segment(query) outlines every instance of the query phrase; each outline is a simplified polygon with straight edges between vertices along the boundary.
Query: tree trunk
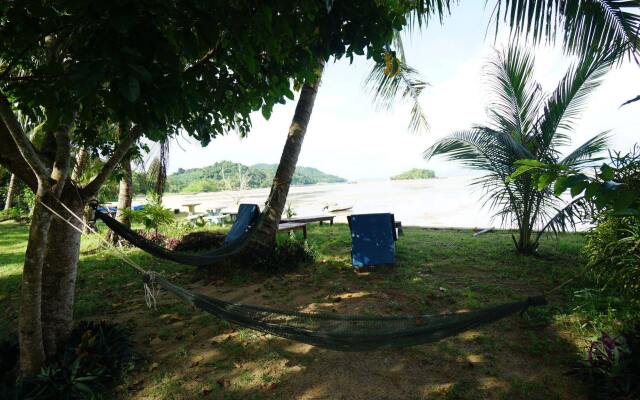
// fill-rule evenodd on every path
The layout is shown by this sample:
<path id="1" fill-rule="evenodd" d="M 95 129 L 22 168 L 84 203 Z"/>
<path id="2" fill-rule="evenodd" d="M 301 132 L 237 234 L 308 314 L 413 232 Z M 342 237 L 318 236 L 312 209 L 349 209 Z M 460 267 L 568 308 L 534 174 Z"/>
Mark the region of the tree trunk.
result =
<path id="1" fill-rule="evenodd" d="M 130 157 L 125 157 L 122 162 L 121 166 L 123 171 L 123 175 L 119 183 L 119 189 L 116 219 L 120 222 L 130 227 L 130 221 L 125 211 L 126 209 L 131 209 L 133 193 L 133 183 Z M 115 244 L 119 238 L 115 232 L 111 231 L 108 234 L 108 240 Z"/>
<path id="2" fill-rule="evenodd" d="M 130 227 L 130 221 L 125 211 L 130 208 L 131 210 L 133 194 L 133 185 L 132 172 L 130 158 L 126 157 L 122 163 L 123 175 L 119 184 L 119 191 L 116 218 L 118 221 Z"/>
<path id="3" fill-rule="evenodd" d="M 6 195 L 5 204 L 4 209 L 6 210 L 12 207 L 14 197 L 17 184 L 16 180 L 16 176 L 15 174 L 11 174 L 11 175 Z"/>
<path id="4" fill-rule="evenodd" d="M 81 178 L 89 158 L 89 154 L 85 148 L 86 147 L 81 147 L 76 155 L 76 158 L 72 176 L 72 179 L 77 183 Z"/>
<path id="5" fill-rule="evenodd" d="M 43 338 L 45 353 L 48 358 L 54 356 L 64 343 L 72 330 L 74 297 L 80 246 L 82 225 L 79 220 L 71 216 L 65 211 L 66 222 L 54 216 L 51 223 L 43 268 L 42 289 L 42 298 L 47 300 L 42 303 Z M 84 203 L 74 190 L 65 190 L 60 200 L 78 217 L 83 218 Z"/>
<path id="6" fill-rule="evenodd" d="M 39 188 L 36 198 L 24 263 L 21 288 L 21 297 L 19 313 L 20 370 L 23 376 L 31 376 L 37 373 L 44 364 L 45 356 L 42 333 L 43 329 L 41 317 L 41 309 L 42 299 L 41 295 L 43 264 L 48 234 L 51 221 L 51 214 L 43 206 L 40 201 L 45 191 Z"/>
<path id="7" fill-rule="evenodd" d="M 320 83 L 323 63 L 318 78 L 314 85 L 304 84 L 301 91 L 292 122 L 289 129 L 286 141 L 281 157 L 262 216 L 254 234 L 250 236 L 250 241 L 247 247 L 247 253 L 262 253 L 267 251 L 273 246 L 277 230 L 285 205 L 291 183 L 313 108 L 318 88 Z"/>

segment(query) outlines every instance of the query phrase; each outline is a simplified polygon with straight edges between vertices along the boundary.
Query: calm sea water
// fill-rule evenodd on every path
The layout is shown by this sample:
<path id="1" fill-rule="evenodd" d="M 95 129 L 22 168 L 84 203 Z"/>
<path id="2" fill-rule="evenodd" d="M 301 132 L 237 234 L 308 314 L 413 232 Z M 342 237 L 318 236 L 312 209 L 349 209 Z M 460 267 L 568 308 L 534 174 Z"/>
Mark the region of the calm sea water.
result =
<path id="1" fill-rule="evenodd" d="M 352 211 L 338 212 L 336 222 L 346 222 L 346 215 L 353 213 L 390 212 L 395 214 L 395 218 L 407 226 L 458 227 L 477 228 L 500 227 L 500 220 L 492 221 L 490 210 L 482 207 L 482 197 L 479 189 L 470 187 L 473 178 L 457 177 L 423 180 L 401 181 L 382 180 L 350 183 L 295 186 L 291 188 L 288 201 L 298 216 L 323 214 L 322 209 L 327 203 L 336 203 L 340 205 L 353 205 Z M 186 209 L 182 204 L 199 203 L 195 210 L 202 213 L 207 209 L 219 207 L 227 209 L 237 209 L 237 203 L 255 203 L 263 206 L 269 192 L 269 188 L 240 191 L 230 191 L 210 193 L 186 194 L 167 194 L 164 198 L 165 207 Z"/>

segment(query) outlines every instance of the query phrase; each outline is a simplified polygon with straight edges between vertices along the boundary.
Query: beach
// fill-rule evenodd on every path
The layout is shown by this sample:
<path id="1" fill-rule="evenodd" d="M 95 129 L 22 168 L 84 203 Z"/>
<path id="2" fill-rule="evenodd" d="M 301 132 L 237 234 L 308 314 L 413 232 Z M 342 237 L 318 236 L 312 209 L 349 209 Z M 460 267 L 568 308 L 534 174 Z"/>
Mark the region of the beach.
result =
<path id="1" fill-rule="evenodd" d="M 287 201 L 299 216 L 323 214 L 323 206 L 329 203 L 336 203 L 341 206 L 353 205 L 352 210 L 335 213 L 337 222 L 346 222 L 346 215 L 360 213 L 390 212 L 406 226 L 441 227 L 485 228 L 493 226 L 500 227 L 500 220 L 492 221 L 492 212 L 487 208 L 482 207 L 482 193 L 479 187 L 470 187 L 473 177 L 453 177 L 421 180 L 378 180 L 331 184 L 292 186 Z M 196 212 L 203 212 L 207 209 L 220 208 L 234 211 L 239 203 L 254 203 L 263 206 L 269 193 L 269 188 L 205 193 L 181 194 L 167 193 L 163 199 L 165 207 L 187 211 L 183 204 L 196 203 Z"/>

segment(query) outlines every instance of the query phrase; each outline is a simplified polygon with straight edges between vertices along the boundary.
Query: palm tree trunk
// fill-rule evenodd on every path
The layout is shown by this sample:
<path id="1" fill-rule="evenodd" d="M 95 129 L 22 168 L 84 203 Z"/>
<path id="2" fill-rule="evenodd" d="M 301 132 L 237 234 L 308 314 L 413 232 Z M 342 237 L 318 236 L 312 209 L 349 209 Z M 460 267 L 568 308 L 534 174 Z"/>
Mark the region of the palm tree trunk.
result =
<path id="1" fill-rule="evenodd" d="M 119 184 L 119 192 L 116 219 L 120 222 L 130 227 L 130 221 L 128 216 L 125 211 L 126 210 L 131 208 L 133 195 L 133 187 L 131 163 L 129 156 L 123 160 L 122 167 L 124 173 Z"/>
<path id="2" fill-rule="evenodd" d="M 277 230 L 285 205 L 291 183 L 313 109 L 324 65 L 322 62 L 317 81 L 313 85 L 305 83 L 302 88 L 278 167 L 273 180 L 270 193 L 268 198 L 258 226 L 253 234 L 247 247 L 247 253 L 252 254 L 267 252 L 273 246 Z"/>
<path id="3" fill-rule="evenodd" d="M 6 210 L 12 207 L 14 197 L 17 184 L 15 174 L 11 174 L 10 180 L 8 185 L 4 209 Z"/>
<path id="4" fill-rule="evenodd" d="M 132 176 L 131 161 L 129 155 L 123 159 L 121 164 L 123 175 L 119 183 L 119 189 L 116 219 L 120 222 L 130 227 L 130 220 L 125 210 L 131 209 L 133 193 L 133 181 Z M 109 231 L 108 236 L 108 240 L 114 243 L 118 242 L 118 236 L 113 231 Z"/>
<path id="5" fill-rule="evenodd" d="M 81 177 L 83 173 L 89 157 L 89 154 L 85 148 L 86 147 L 81 147 L 78 152 L 76 156 L 75 165 L 73 171 L 72 179 L 77 182 Z"/>

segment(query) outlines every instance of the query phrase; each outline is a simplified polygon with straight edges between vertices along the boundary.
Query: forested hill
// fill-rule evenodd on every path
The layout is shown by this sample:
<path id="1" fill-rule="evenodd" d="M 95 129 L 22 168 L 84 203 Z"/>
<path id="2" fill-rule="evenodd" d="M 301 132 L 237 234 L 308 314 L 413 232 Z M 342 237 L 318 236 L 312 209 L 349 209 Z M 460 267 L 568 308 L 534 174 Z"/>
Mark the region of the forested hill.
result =
<path id="1" fill-rule="evenodd" d="M 415 168 L 410 170 L 409 170 L 394 176 L 389 179 L 394 180 L 404 180 L 425 179 L 430 179 L 436 177 L 434 170 L 425 169 L 421 169 Z"/>
<path id="2" fill-rule="evenodd" d="M 323 183 L 335 183 L 346 182 L 346 179 L 333 175 L 327 174 L 315 168 L 301 166 L 297 166 L 292 183 L 295 185 L 301 185 Z M 278 165 L 276 164 L 262 164 L 254 164 L 252 167 L 265 173 L 270 187 Z"/>
<path id="3" fill-rule="evenodd" d="M 229 161 L 222 161 L 206 167 L 185 170 L 181 169 L 168 177 L 168 192 L 212 192 L 226 190 L 232 190 L 267 187 L 271 185 L 278 164 L 258 164 L 249 166 Z M 317 169 L 308 167 L 298 166 L 294 175 L 292 184 L 297 185 L 346 182 L 344 178 L 327 174 Z"/>

